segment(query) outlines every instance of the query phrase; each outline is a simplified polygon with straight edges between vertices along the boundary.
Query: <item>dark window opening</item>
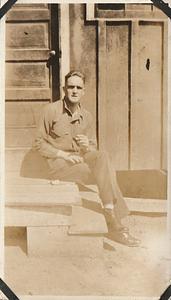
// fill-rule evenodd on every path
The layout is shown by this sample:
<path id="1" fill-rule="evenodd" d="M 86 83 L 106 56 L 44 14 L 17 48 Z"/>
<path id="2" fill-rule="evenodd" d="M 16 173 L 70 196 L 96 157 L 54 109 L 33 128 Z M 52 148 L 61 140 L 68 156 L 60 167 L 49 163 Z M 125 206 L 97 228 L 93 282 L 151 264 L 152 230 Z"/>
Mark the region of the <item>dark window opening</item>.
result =
<path id="1" fill-rule="evenodd" d="M 98 4 L 96 5 L 98 10 L 124 10 L 125 8 L 125 4 Z"/>

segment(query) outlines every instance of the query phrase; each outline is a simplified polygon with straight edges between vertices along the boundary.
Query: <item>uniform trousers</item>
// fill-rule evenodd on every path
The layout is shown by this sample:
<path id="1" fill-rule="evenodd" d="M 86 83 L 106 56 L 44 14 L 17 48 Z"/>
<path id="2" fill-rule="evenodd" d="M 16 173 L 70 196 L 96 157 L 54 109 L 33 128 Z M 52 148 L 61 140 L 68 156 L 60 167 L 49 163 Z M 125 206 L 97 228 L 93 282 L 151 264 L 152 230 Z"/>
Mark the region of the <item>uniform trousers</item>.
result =
<path id="1" fill-rule="evenodd" d="M 116 173 L 111 166 L 107 152 L 103 151 L 93 150 L 81 155 L 83 159 L 83 162 L 74 164 L 63 159 L 57 158 L 47 160 L 49 165 L 50 179 L 53 180 L 71 181 L 80 184 L 84 185 L 89 184 L 96 184 L 98 187 L 99 193 L 102 203 L 104 207 L 108 204 L 114 205 L 114 210 L 118 217 L 122 218 L 127 215 L 129 212 L 122 194 L 117 182 Z"/>

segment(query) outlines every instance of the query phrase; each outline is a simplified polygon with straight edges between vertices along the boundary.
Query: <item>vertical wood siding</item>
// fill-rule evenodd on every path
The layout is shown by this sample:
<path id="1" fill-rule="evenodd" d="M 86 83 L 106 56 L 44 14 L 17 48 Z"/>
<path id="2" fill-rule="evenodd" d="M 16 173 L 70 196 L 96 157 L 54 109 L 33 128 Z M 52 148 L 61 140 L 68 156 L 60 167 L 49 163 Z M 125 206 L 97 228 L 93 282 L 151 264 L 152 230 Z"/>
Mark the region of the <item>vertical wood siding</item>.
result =
<path id="1" fill-rule="evenodd" d="M 116 22 L 107 22 L 103 21 L 106 31 L 104 29 L 104 37 L 99 34 L 100 44 L 99 42 L 98 54 L 102 63 L 99 67 L 99 88 L 103 89 L 100 87 L 102 80 L 105 91 L 105 100 L 99 100 L 100 111 L 105 111 L 105 119 L 100 113 L 100 128 L 104 128 L 101 132 L 100 147 L 104 149 L 104 143 L 106 150 L 110 153 L 111 161 L 117 170 L 130 169 L 136 170 L 139 169 L 162 169 L 166 164 L 166 90 L 166 77 L 166 73 L 164 69 L 166 58 L 167 60 L 164 41 L 164 23 L 151 21 L 135 21 L 130 23 Z M 103 71 L 106 67 L 106 78 L 104 79 Z M 103 43 L 106 43 L 106 52 L 104 55 L 104 47 Z"/>
<path id="2" fill-rule="evenodd" d="M 167 19 L 155 20 L 152 6 L 134 5 L 135 11 L 131 10 L 133 6 L 127 4 L 126 8 L 130 16 L 129 21 L 110 21 L 110 17 L 94 22 L 86 21 L 85 4 L 69 4 L 70 42 L 70 68 L 80 70 L 86 74 L 86 91 L 83 101 L 86 108 L 91 111 L 94 118 L 94 125 L 99 141 L 100 148 L 108 150 L 113 165 L 117 170 L 138 169 L 157 169 L 166 168 L 167 162 L 167 140 L 166 136 L 167 128 L 167 83 L 166 79 L 167 73 Z M 11 10 L 7 16 L 6 30 L 7 34 L 6 45 L 6 117 L 7 127 L 20 127 L 21 132 L 25 126 L 34 126 L 41 106 L 47 101 L 51 101 L 52 91 L 51 71 L 45 66 L 51 46 L 51 21 L 52 16 L 48 4 L 20 4 Z M 11 144 L 11 128 L 7 132 L 8 140 Z M 16 137 L 13 141 L 23 145 L 22 135 L 20 141 Z M 143 21 L 142 15 L 147 14 Z M 30 134 L 31 130 L 27 139 L 30 141 Z M 106 11 L 104 15 L 111 13 Z"/>
<path id="3" fill-rule="evenodd" d="M 163 100 L 162 93 L 163 86 L 162 85 L 163 55 L 162 46 L 163 42 L 162 29 L 162 24 L 149 22 L 139 22 L 139 26 L 137 28 L 138 32 L 136 34 L 137 41 L 136 42 L 136 49 L 132 58 L 132 89 L 134 95 L 131 100 L 132 105 L 131 106 L 131 168 L 136 169 L 161 169 L 161 157 L 162 135 L 162 124 L 163 120 L 162 111 Z"/>

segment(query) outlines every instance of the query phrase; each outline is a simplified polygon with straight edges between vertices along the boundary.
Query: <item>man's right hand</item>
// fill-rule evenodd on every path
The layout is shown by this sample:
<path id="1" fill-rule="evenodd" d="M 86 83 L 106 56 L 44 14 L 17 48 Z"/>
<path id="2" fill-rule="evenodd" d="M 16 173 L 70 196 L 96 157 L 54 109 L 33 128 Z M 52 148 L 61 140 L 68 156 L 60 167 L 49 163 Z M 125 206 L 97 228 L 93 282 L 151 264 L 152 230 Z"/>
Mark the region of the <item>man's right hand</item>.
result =
<path id="1" fill-rule="evenodd" d="M 67 161 L 68 161 L 74 164 L 81 163 L 83 162 L 83 158 L 81 156 L 75 155 L 70 155 L 67 157 Z"/>
<path id="2" fill-rule="evenodd" d="M 64 160 L 72 163 L 73 164 L 81 163 L 83 162 L 83 158 L 81 156 L 72 154 L 69 153 L 61 150 L 58 150 L 57 157 L 60 158 L 64 159 Z"/>

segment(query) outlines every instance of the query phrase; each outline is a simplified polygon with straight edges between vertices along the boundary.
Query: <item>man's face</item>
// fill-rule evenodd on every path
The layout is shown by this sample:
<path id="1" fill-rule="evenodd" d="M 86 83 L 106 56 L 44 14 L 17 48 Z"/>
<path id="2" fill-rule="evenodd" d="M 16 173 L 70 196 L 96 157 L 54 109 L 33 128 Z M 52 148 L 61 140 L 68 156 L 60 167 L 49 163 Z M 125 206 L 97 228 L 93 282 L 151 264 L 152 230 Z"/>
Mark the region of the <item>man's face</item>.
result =
<path id="1" fill-rule="evenodd" d="M 79 103 L 81 99 L 84 94 L 84 84 L 83 79 L 76 75 L 73 76 L 69 77 L 64 88 L 65 94 L 70 103 L 75 104 Z"/>

